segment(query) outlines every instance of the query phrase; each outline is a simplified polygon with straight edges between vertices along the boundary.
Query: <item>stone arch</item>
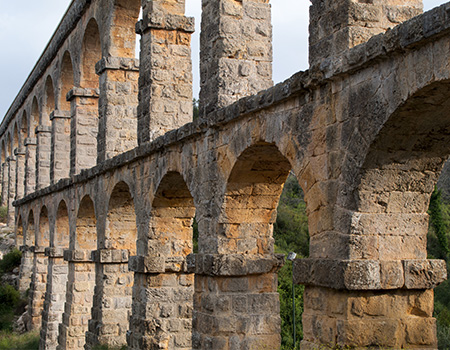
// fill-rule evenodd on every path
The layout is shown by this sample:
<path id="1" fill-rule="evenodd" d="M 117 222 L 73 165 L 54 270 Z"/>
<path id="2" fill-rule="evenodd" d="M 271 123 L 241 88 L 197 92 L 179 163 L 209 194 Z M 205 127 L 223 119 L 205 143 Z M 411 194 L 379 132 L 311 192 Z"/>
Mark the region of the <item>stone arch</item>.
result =
<path id="1" fill-rule="evenodd" d="M 136 255 L 136 249 L 137 232 L 136 221 L 136 217 L 133 198 L 130 192 L 130 188 L 125 182 L 121 181 L 114 188 L 109 199 L 108 212 L 106 220 L 105 235 L 105 241 L 104 245 L 106 249 L 124 250 L 128 250 L 131 255 Z"/>
<path id="2" fill-rule="evenodd" d="M 69 51 L 66 51 L 63 56 L 61 63 L 60 93 L 59 104 L 59 108 L 64 111 L 70 111 L 70 102 L 66 99 L 67 94 L 74 86 L 74 72 L 73 68 L 72 59 Z"/>
<path id="3" fill-rule="evenodd" d="M 76 227 L 75 244 L 75 249 L 80 249 L 93 250 L 97 248 L 97 223 L 94 204 L 92 200 L 89 195 L 84 196 L 79 205 L 77 217 Z"/>
<path id="4" fill-rule="evenodd" d="M 128 315 L 131 310 L 132 297 L 130 293 L 134 283 L 133 273 L 128 271 L 128 256 L 135 255 L 137 234 L 136 217 L 133 198 L 129 186 L 122 181 L 116 184 L 109 198 L 108 209 L 105 226 L 105 237 L 99 237 L 99 254 L 96 260 L 97 264 L 96 286 L 93 305 L 92 318 L 89 322 L 89 331 L 87 335 L 87 348 L 91 348 L 98 343 L 116 347 L 120 347 L 126 344 L 126 334 L 129 326 Z M 108 300 L 121 300 L 121 302 L 110 304 Z"/>
<path id="5" fill-rule="evenodd" d="M 50 125 L 50 114 L 54 111 L 56 107 L 55 100 L 54 86 L 53 81 L 51 76 L 49 75 L 46 80 L 45 87 L 45 100 L 44 109 L 45 113 L 42 114 L 42 118 L 41 123 L 43 125 Z"/>
<path id="6" fill-rule="evenodd" d="M 39 228 L 37 231 L 36 242 L 36 246 L 46 248 L 44 247 L 49 247 L 50 239 L 50 223 L 48 214 L 48 210 L 46 206 L 43 206 L 40 212 L 39 221 Z"/>
<path id="7" fill-rule="evenodd" d="M 30 246 L 34 246 L 35 244 L 35 239 L 36 235 L 35 230 L 35 220 L 33 210 L 30 210 L 28 214 L 28 219 L 25 234 L 25 245 Z"/>
<path id="8" fill-rule="evenodd" d="M 352 196 L 347 204 L 350 209 L 363 214 L 363 220 L 370 220 L 372 224 L 359 223 L 358 227 L 351 227 L 354 233 L 372 236 L 380 247 L 380 252 L 374 251 L 371 258 L 386 260 L 411 259 L 426 259 L 426 237 L 428 229 L 428 216 L 427 212 L 430 198 L 445 162 L 450 154 L 450 118 L 446 112 L 450 106 L 448 99 L 448 87 L 439 83 L 433 83 L 415 93 L 393 113 L 385 121 L 365 154 L 365 159 L 357 178 Z M 433 104 L 422 103 L 429 95 L 433 96 Z"/>
<path id="9" fill-rule="evenodd" d="M 187 348 L 192 348 L 192 318 L 194 286 L 194 274 L 189 272 L 184 268 L 188 255 L 193 252 L 193 222 L 195 214 L 194 200 L 181 174 L 174 171 L 168 171 L 161 179 L 154 194 L 150 213 L 149 232 L 146 238 L 140 237 L 139 250 L 136 262 L 148 260 L 158 262 L 154 271 L 146 271 L 135 269 L 135 284 L 133 292 L 133 314 L 130 322 L 131 328 L 131 336 L 128 344 L 131 349 L 138 349 L 144 338 L 149 340 L 149 347 L 164 344 L 164 349 Z M 172 331 L 162 329 L 158 332 L 154 332 L 150 329 L 146 329 L 138 326 L 150 319 L 156 324 L 167 322 L 182 322 L 183 326 Z M 168 296 L 165 286 L 170 284 L 173 290 Z"/>
<path id="10" fill-rule="evenodd" d="M 35 138 L 36 136 L 36 128 L 39 124 L 40 116 L 40 110 L 38 101 L 36 97 L 37 96 L 35 96 L 32 103 L 31 110 L 29 126 L 29 130 L 28 134 L 30 138 L 31 137 Z"/>
<path id="11" fill-rule="evenodd" d="M 18 129 L 19 129 L 17 123 L 14 123 L 13 127 L 12 148 L 12 152 L 14 155 L 14 150 L 19 148 L 20 141 Z"/>
<path id="12" fill-rule="evenodd" d="M 168 256 L 185 257 L 192 253 L 192 225 L 195 214 L 194 200 L 183 178 L 178 172 L 171 171 L 166 173 L 158 185 L 157 190 L 153 199 L 150 215 L 150 225 L 148 247 L 145 253 L 151 256 Z"/>
<path id="13" fill-rule="evenodd" d="M 24 234 L 24 225 L 21 214 L 19 214 L 16 225 L 16 234 L 15 243 L 17 248 L 19 248 L 24 245 L 25 245 Z"/>
<path id="14" fill-rule="evenodd" d="M 2 160 L 2 164 L 5 163 L 7 156 L 7 148 L 5 138 L 3 138 L 1 142 L 2 146 L 2 154 L 1 152 Z"/>
<path id="15" fill-rule="evenodd" d="M 12 155 L 12 141 L 13 143 L 12 138 L 10 132 L 7 132 L 6 138 L 7 142 L 6 140 L 7 148 L 7 157 L 13 156 Z"/>
<path id="16" fill-rule="evenodd" d="M 274 144 L 262 142 L 249 147 L 241 153 L 233 167 L 228 179 L 222 209 L 222 213 L 219 218 L 219 230 L 227 237 L 233 238 L 223 240 L 219 252 L 259 255 L 273 254 L 272 226 L 276 217 L 276 208 L 285 182 L 291 168 L 290 162 L 283 156 Z"/>
<path id="17" fill-rule="evenodd" d="M 24 110 L 22 114 L 22 117 L 20 121 L 20 132 L 21 144 L 24 145 L 25 141 L 25 140 L 28 136 L 28 116 L 26 111 Z"/>
<path id="18" fill-rule="evenodd" d="M 65 200 L 61 200 L 58 207 L 56 214 L 55 230 L 54 233 L 53 246 L 59 248 L 68 248 L 70 240 L 70 233 L 69 214 L 67 205 Z"/>
<path id="19" fill-rule="evenodd" d="M 96 73 L 95 68 L 96 63 L 102 58 L 102 49 L 98 24 L 93 17 L 88 23 L 85 30 L 82 44 L 81 77 L 81 81 L 80 85 L 84 88 L 99 88 L 99 79 Z"/>
<path id="20" fill-rule="evenodd" d="M 138 20 L 141 7 L 140 0 L 116 0 L 114 4 L 114 8 L 113 25 L 109 37 L 111 41 L 111 47 L 110 52 L 112 52 L 114 56 L 133 58 L 135 57 L 136 39 L 135 26 Z"/>

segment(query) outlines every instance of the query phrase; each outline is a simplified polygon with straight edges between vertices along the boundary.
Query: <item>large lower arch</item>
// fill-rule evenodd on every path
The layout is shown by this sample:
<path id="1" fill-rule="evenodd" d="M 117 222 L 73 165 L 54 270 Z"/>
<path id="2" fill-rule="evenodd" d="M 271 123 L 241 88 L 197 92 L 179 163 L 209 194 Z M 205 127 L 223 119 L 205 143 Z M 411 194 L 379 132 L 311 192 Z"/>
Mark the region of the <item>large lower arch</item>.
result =
<path id="1" fill-rule="evenodd" d="M 200 232 L 199 251 L 205 254 L 202 273 L 196 276 L 196 294 L 194 308 L 194 349 L 204 349 L 212 342 L 213 346 L 229 346 L 278 349 L 281 345 L 279 303 L 277 291 L 277 273 L 280 262 L 274 257 L 274 243 L 272 235 L 273 225 L 276 218 L 276 208 L 285 182 L 291 168 L 290 162 L 283 156 L 275 145 L 264 142 L 260 142 L 244 150 L 238 157 L 228 178 L 219 215 L 216 226 L 215 239 L 216 246 L 202 246 L 202 232 Z M 229 300 L 235 307 L 225 307 L 224 300 Z M 208 323 L 212 327 L 203 327 Z"/>
<path id="2" fill-rule="evenodd" d="M 38 228 L 36 231 L 36 237 L 34 249 L 34 255 L 33 272 L 30 290 L 29 309 L 28 311 L 30 316 L 30 329 L 39 329 L 42 321 L 42 312 L 44 304 L 46 287 L 48 274 L 48 258 L 45 254 L 45 249 L 49 247 L 50 229 L 50 224 L 48 211 L 46 206 L 43 206 L 40 211 Z"/>
<path id="3" fill-rule="evenodd" d="M 76 350 L 83 350 L 86 342 L 86 332 L 88 329 L 88 322 L 91 318 L 91 310 L 93 302 L 95 283 L 95 264 L 92 256 L 97 247 L 97 222 L 96 213 L 93 201 L 89 195 L 85 195 L 79 204 L 77 212 L 75 232 L 71 232 L 70 237 L 69 249 L 65 253 L 64 259 L 68 261 L 68 278 L 66 292 L 64 311 L 62 321 L 59 325 L 58 350 L 64 350 L 68 348 Z"/>
<path id="4" fill-rule="evenodd" d="M 62 321 L 62 316 L 64 312 L 64 302 L 66 295 L 66 288 L 68 276 L 68 263 L 64 259 L 64 250 L 69 248 L 69 236 L 70 232 L 69 217 L 69 212 L 65 201 L 61 200 L 58 206 L 56 214 L 55 223 L 50 242 L 50 246 L 45 252 L 48 257 L 48 276 L 42 320 L 42 325 L 40 341 L 40 349 L 56 349 L 58 342 L 58 326 Z"/>
<path id="5" fill-rule="evenodd" d="M 86 348 L 90 349 L 99 344 L 119 347 L 126 344 L 126 337 L 129 325 L 129 314 L 131 310 L 132 298 L 133 274 L 128 269 L 128 258 L 136 252 L 137 229 L 136 224 L 136 217 L 133 198 L 126 182 L 119 182 L 114 188 L 109 199 L 108 209 L 104 234 L 99 234 L 99 249 L 96 253 L 96 284 L 94 302 L 92 312 L 92 319 L 89 323 Z"/>
<path id="6" fill-rule="evenodd" d="M 33 211 L 29 210 L 25 228 L 24 233 L 24 245 L 20 247 L 22 253 L 22 257 L 19 280 L 19 290 L 23 296 L 30 287 L 33 266 L 34 256 L 33 252 L 35 244 L 35 224 Z"/>
<path id="7" fill-rule="evenodd" d="M 141 349 L 141 344 L 145 344 L 145 348 L 176 349 L 183 349 L 192 348 L 192 319 L 194 284 L 194 274 L 186 269 L 186 257 L 193 252 L 193 234 L 192 227 L 195 210 L 194 202 L 189 190 L 182 176 L 177 172 L 169 172 L 163 178 L 160 183 L 153 199 L 149 226 L 148 237 L 142 237 L 142 252 L 131 261 L 130 266 L 135 272 L 134 276 L 135 282 L 133 293 L 133 311 L 130 323 L 130 334 L 128 345 L 130 349 Z M 180 327 L 171 327 L 171 325 L 179 322 Z"/>

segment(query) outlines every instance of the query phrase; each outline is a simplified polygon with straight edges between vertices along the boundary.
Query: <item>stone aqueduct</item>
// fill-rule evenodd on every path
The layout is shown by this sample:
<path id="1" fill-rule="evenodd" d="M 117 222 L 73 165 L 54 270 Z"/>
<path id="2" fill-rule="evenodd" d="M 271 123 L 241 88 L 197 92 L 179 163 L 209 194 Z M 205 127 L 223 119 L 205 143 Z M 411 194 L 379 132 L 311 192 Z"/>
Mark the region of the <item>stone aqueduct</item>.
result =
<path id="1" fill-rule="evenodd" d="M 41 328 L 41 349 L 92 349 L 95 344 L 128 345 L 129 349 L 280 349 L 280 322 L 276 275 L 283 259 L 274 254 L 272 232 L 278 200 L 289 171 L 296 175 L 305 194 L 310 234 L 310 258 L 295 261 L 295 282 L 305 284 L 302 349 L 333 348 L 337 345 L 361 348 L 437 349 L 436 328 L 433 312 L 433 288 L 447 277 L 444 261 L 426 259 L 426 240 L 429 198 L 450 149 L 450 3 L 423 14 L 420 0 L 361 1 L 357 0 L 312 0 L 310 34 L 310 68 L 273 87 L 271 77 L 271 32 L 269 0 L 202 0 L 200 118 L 192 122 L 192 83 L 190 41 L 194 19 L 185 17 L 183 0 L 74 0 L 37 64 L 11 106 L 0 127 L 2 204 L 8 206 L 8 223 L 16 227 L 17 244 L 23 252 L 19 289 L 29 292 L 29 327 Z M 199 227 L 199 252 L 193 255 L 192 224 L 195 216 Z M 141 36 L 140 61 L 134 59 L 135 29 Z M 141 8 L 144 18 L 137 22 Z"/>

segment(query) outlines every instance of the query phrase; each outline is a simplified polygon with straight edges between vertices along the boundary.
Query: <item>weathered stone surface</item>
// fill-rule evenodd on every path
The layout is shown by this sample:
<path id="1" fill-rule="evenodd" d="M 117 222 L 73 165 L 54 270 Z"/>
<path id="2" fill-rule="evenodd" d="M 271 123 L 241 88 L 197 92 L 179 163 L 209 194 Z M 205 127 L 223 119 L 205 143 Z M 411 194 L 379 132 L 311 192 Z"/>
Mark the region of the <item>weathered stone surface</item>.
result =
<path id="1" fill-rule="evenodd" d="M 296 175 L 305 194 L 310 236 L 310 258 L 294 262 L 295 280 L 306 284 L 303 349 L 338 346 L 436 349 L 432 288 L 447 278 L 443 261 L 426 260 L 427 206 L 444 162 L 448 157 L 450 54 L 448 3 L 420 16 L 421 1 L 360 2 L 352 0 L 312 1 L 310 49 L 312 67 L 271 88 L 271 9 L 268 0 L 216 0 L 203 2 L 200 119 L 192 122 L 192 83 L 189 39 L 195 22 L 184 15 L 184 1 L 158 0 L 143 2 L 143 19 L 137 24 L 140 1 L 77 1 L 73 2 L 56 33 L 0 126 L 2 202 L 8 206 L 9 223 L 14 223 L 24 251 L 19 286 L 23 293 L 31 285 L 29 320 L 37 326 L 42 315 L 41 348 L 90 349 L 100 342 L 116 347 L 128 343 L 129 349 L 240 349 L 279 348 L 281 342 L 277 274 L 283 260 L 274 253 L 273 227 L 279 197 L 290 170 Z M 199 228 L 198 253 L 193 254 L 192 226 L 195 218 Z M 135 28 L 141 36 L 141 60 L 134 59 Z"/>

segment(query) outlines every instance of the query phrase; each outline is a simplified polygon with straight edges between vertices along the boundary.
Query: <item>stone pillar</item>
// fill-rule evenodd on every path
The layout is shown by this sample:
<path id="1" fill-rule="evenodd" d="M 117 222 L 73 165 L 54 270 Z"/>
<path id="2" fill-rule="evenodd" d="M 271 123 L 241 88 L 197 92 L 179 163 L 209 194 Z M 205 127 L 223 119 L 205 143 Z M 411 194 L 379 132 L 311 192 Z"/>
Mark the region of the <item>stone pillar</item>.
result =
<path id="1" fill-rule="evenodd" d="M 25 160 L 25 195 L 29 195 L 31 193 L 35 192 L 36 188 L 36 156 L 37 140 L 34 138 L 26 138 L 24 143 L 26 151 Z"/>
<path id="2" fill-rule="evenodd" d="M 134 287 L 136 292 L 134 295 L 132 316 L 127 340 L 129 348 L 133 350 L 158 348 L 170 350 L 192 349 L 192 304 L 194 288 L 194 277 L 193 270 L 188 272 L 188 266 L 185 259 L 181 257 L 153 257 L 135 256 L 130 259 L 129 269 L 134 272 Z"/>
<path id="3" fill-rule="evenodd" d="M 39 125 L 36 129 L 37 140 L 36 157 L 36 185 L 37 189 L 41 189 L 50 186 L 50 167 L 51 145 L 51 126 Z"/>
<path id="4" fill-rule="evenodd" d="M 95 260 L 97 264 L 97 271 L 95 293 L 92 311 L 92 318 L 89 322 L 89 329 L 86 335 L 86 349 L 91 349 L 98 344 L 103 344 L 115 347 L 120 347 L 126 344 L 126 337 L 129 326 L 129 314 L 131 313 L 132 297 L 133 273 L 128 270 L 128 250 L 120 250 L 102 249 L 95 252 Z"/>
<path id="5" fill-rule="evenodd" d="M 47 283 L 48 263 L 48 259 L 45 255 L 45 247 L 34 246 L 33 253 L 34 251 L 34 257 L 32 278 L 30 287 L 29 306 L 28 312 L 30 317 L 30 324 L 28 325 L 28 329 L 38 329 L 41 327 L 42 317 L 42 312 L 44 304 Z"/>
<path id="6" fill-rule="evenodd" d="M 192 69 L 190 43 L 191 35 L 194 31 L 194 18 L 184 17 L 185 7 L 185 1 L 154 0 L 144 2 L 143 13 L 143 20 L 137 24 L 137 33 L 141 35 L 141 49 L 139 83 L 138 130 L 138 138 L 139 144 L 153 140 L 171 130 L 176 129 L 187 123 L 192 121 L 193 106 L 192 97 Z"/>
<path id="7" fill-rule="evenodd" d="M 15 153 L 16 161 L 16 199 L 19 199 L 24 197 L 25 189 L 25 161 L 26 153 L 24 149 L 16 149 L 14 153 Z"/>
<path id="8" fill-rule="evenodd" d="M 52 123 L 51 144 L 51 156 L 50 161 L 51 165 L 50 170 L 50 182 L 53 184 L 64 178 L 68 178 L 70 170 L 70 112 L 66 111 L 55 111 L 50 114 L 50 119 Z"/>
<path id="9" fill-rule="evenodd" d="M 244 97 L 252 95 L 273 85 L 272 78 L 272 39 L 271 12 L 269 0 L 203 0 L 200 63 L 201 86 L 200 95 L 200 116 L 205 117 L 212 111 L 227 106 Z"/>
<path id="10" fill-rule="evenodd" d="M 137 116 L 138 94 L 139 62 L 137 59 L 114 57 L 106 57 L 97 63 L 96 67 L 96 71 L 100 78 L 99 117 L 99 131 L 97 148 L 98 154 L 98 163 L 134 148 L 137 146 Z"/>
<path id="11" fill-rule="evenodd" d="M 5 160 L 5 163 L 2 164 L 2 191 L 1 206 L 7 206 L 8 202 L 8 189 L 9 183 L 8 179 L 9 173 L 9 162 Z"/>
<path id="12" fill-rule="evenodd" d="M 329 58 L 338 58 L 346 50 L 367 41 L 373 36 L 383 32 L 421 13 L 423 7 L 422 0 L 409 0 L 381 1 L 377 2 L 371 1 L 347 0 L 313 0 L 310 8 L 309 45 L 309 62 L 311 67 Z"/>
<path id="13" fill-rule="evenodd" d="M 27 291 L 30 287 L 32 277 L 34 260 L 34 246 L 24 245 L 19 248 L 22 253 L 22 255 L 19 276 L 19 291 L 21 295 L 25 295 Z"/>
<path id="14" fill-rule="evenodd" d="M 195 293 L 194 302 L 193 349 L 227 349 L 279 349 L 281 345 L 281 327 L 279 297 L 277 291 L 278 278 L 277 273 L 283 262 L 283 256 L 269 257 L 260 257 L 236 254 L 198 254 L 190 265 L 195 265 Z"/>
<path id="15" fill-rule="evenodd" d="M 92 251 L 88 250 L 66 250 L 64 253 L 64 260 L 68 261 L 69 270 L 64 310 L 62 321 L 59 325 L 58 350 L 64 350 L 68 349 L 75 350 L 83 350 L 86 342 L 86 332 L 88 329 L 88 322 L 91 318 L 91 309 L 93 304 L 93 300 L 95 283 L 95 264 L 92 258 Z"/>
<path id="16" fill-rule="evenodd" d="M 70 157 L 70 175 L 74 175 L 79 174 L 81 170 L 91 168 L 96 165 L 97 155 L 98 116 L 98 98 L 99 94 L 97 89 L 81 88 L 75 88 L 69 91 L 67 98 L 71 101 L 71 114 Z"/>
<path id="17" fill-rule="evenodd" d="M 9 173 L 8 178 L 8 212 L 7 223 L 9 227 L 14 227 L 15 223 L 15 208 L 12 203 L 14 202 L 16 194 L 16 161 L 15 157 L 8 157 L 7 162 L 9 163 L 8 168 Z"/>
<path id="18" fill-rule="evenodd" d="M 44 307 L 42 318 L 42 326 L 40 340 L 40 349 L 45 350 L 50 349 L 55 350 L 58 344 L 58 327 L 62 320 L 66 295 L 66 289 L 68 273 L 68 263 L 63 258 L 63 248 L 57 248 L 54 247 L 45 249 L 45 253 L 48 258 L 48 276 Z"/>

